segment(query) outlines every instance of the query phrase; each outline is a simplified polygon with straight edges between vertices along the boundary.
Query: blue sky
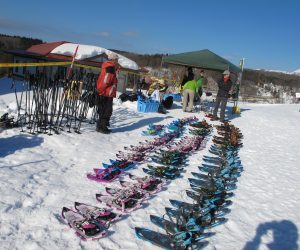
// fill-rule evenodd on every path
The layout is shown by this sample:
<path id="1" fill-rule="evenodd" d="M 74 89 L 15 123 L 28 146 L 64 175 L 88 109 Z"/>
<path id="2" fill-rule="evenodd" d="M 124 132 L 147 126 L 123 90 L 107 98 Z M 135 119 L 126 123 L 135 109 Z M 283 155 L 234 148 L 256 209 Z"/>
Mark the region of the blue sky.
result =
<path id="1" fill-rule="evenodd" d="M 30 0 L 26 1 L 20 0 L 9 1 L 1 0 L 0 33 L 38 38 L 46 42 L 66 40 L 72 42 L 87 44 L 139 53 L 167 53 L 171 54 L 205 49 L 209 49 L 236 64 L 244 56 L 246 68 L 293 71 L 300 68 L 300 0 L 269 0 L 233 1 L 212 0 L 208 1 L 186 0 L 182 1 L 172 0 L 108 0 L 104 1 L 100 0 L 74 0 L 70 1 L 58 0 L 44 1 Z"/>

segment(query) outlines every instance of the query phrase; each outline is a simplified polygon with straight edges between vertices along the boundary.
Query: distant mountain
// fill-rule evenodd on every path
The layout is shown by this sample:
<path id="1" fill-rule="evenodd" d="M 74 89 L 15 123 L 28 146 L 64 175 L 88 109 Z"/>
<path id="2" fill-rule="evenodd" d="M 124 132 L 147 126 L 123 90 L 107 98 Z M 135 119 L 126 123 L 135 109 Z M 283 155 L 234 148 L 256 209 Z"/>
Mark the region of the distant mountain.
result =
<path id="1" fill-rule="evenodd" d="M 39 39 L 30 38 L 26 37 L 15 36 L 11 36 L 3 34 L 0 34 L 0 62 L 6 62 L 8 63 L 13 61 L 13 56 L 4 52 L 5 50 L 18 49 L 26 49 L 33 45 L 43 43 L 43 41 Z M 8 71 L 8 68 L 0 68 L 0 76 Z"/>
<path id="2" fill-rule="evenodd" d="M 161 67 L 162 57 L 166 55 L 164 54 L 139 54 L 131 52 L 117 50 L 113 49 L 109 49 L 128 58 L 134 61 L 141 67 L 146 67 L 159 68 Z"/>
<path id="3" fill-rule="evenodd" d="M 294 97 L 296 92 L 300 92 L 300 69 L 293 72 L 289 72 L 274 70 L 249 69 L 245 68 L 243 73 L 241 89 L 241 94 L 246 97 L 265 97 L 274 102 L 285 102 L 282 100 L 288 97 Z M 162 71 L 158 75 L 165 76 L 165 72 L 169 71 L 170 75 L 169 76 L 170 80 L 176 74 L 178 81 L 180 81 L 184 71 L 182 66 L 174 66 L 168 65 L 167 69 L 161 69 L 161 65 L 162 57 L 168 55 L 164 54 L 139 54 L 130 52 L 110 49 L 136 62 L 139 66 L 152 68 L 155 71 Z M 9 49 L 26 49 L 32 45 L 43 43 L 42 40 L 16 36 L 9 36 L 0 34 L 0 62 L 12 62 L 12 55 L 4 54 L 3 51 Z M 216 81 L 222 77 L 220 72 L 205 70 L 205 73 L 208 79 L 211 83 L 211 90 L 216 90 Z M 7 69 L 5 68 L 0 68 L 0 77 Z M 199 72 L 195 69 L 196 77 Z M 237 77 L 233 75 L 233 82 Z"/>
<path id="4" fill-rule="evenodd" d="M 300 75 L 300 69 L 296 70 L 291 73 L 298 75 Z"/>

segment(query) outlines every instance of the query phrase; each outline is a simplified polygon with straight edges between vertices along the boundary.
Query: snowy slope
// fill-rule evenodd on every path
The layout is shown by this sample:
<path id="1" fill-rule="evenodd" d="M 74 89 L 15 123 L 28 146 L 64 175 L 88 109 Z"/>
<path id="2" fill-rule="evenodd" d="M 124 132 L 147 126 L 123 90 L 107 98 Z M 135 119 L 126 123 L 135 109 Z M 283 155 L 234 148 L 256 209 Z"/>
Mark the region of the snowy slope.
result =
<path id="1" fill-rule="evenodd" d="M 60 45 L 53 50 L 52 49 L 51 53 L 56 54 L 60 54 L 69 56 L 73 56 L 76 50 L 76 49 L 78 45 L 78 48 L 75 59 L 78 60 L 82 60 L 88 58 L 94 57 L 98 55 L 100 55 L 104 53 L 108 55 L 113 54 L 118 54 L 107 49 L 97 46 L 69 43 L 65 43 L 61 45 Z M 133 61 L 119 54 L 118 55 L 119 59 L 118 60 L 119 64 L 124 68 L 135 70 L 139 69 L 138 65 Z"/>
<path id="2" fill-rule="evenodd" d="M 134 212 L 111 227 L 109 237 L 97 241 L 83 242 L 60 220 L 60 213 L 63 206 L 73 207 L 74 200 L 99 206 L 94 195 L 104 190 L 103 185 L 88 180 L 85 175 L 95 167 L 100 167 L 101 163 L 115 158 L 115 154 L 125 146 L 133 145 L 150 138 L 140 135 L 149 123 L 167 124 L 177 118 L 189 115 L 181 112 L 180 103 L 166 115 L 151 113 L 136 113 L 136 103 L 126 103 L 122 105 L 115 103 L 112 121 L 114 134 L 106 135 L 96 133 L 93 125 L 84 125 L 81 136 L 74 133 L 49 136 L 45 135 L 32 136 L 15 129 L 5 130 L 0 135 L 0 241 L 1 249 L 149 249 L 160 249 L 135 237 L 134 227 L 145 227 L 160 231 L 150 221 L 149 214 L 164 215 L 164 207 L 170 206 L 168 199 L 188 200 L 183 191 L 189 187 L 187 180 L 202 162 L 203 155 L 208 155 L 209 142 L 205 149 L 189 157 L 189 167 L 183 178 L 173 181 L 167 188 L 148 201 L 144 207 Z M 299 143 L 300 139 L 299 126 L 300 118 L 299 105 L 257 105 L 241 104 L 242 116 L 233 118 L 232 123 L 241 129 L 244 135 L 244 146 L 239 152 L 245 170 L 240 178 L 231 209 L 227 223 L 212 230 L 217 234 L 209 239 L 210 244 L 205 249 L 296 249 L 300 246 L 299 233 L 300 223 L 299 164 L 300 156 Z M 14 93 L 0 95 L 0 112 L 7 109 L 8 105 L 13 111 Z M 140 165 L 134 169 L 129 173 L 144 175 Z M 201 120 L 204 116 L 203 112 L 195 115 Z M 276 247 L 271 247 L 272 242 Z"/>
<path id="3" fill-rule="evenodd" d="M 300 75 L 300 69 L 296 70 L 291 73 L 298 75 Z"/>
<path id="4" fill-rule="evenodd" d="M 286 74 L 290 74 L 288 75 L 293 74 L 300 75 L 300 69 L 293 71 L 292 72 L 279 70 L 265 69 L 255 69 L 258 70 L 262 70 L 270 72 L 274 72 Z"/>

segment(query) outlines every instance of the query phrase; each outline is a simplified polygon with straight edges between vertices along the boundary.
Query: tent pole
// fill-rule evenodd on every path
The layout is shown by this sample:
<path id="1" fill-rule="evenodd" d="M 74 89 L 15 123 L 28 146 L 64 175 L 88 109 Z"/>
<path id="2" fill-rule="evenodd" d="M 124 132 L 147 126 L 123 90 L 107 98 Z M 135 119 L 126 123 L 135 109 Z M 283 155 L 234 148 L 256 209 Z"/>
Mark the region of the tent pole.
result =
<path id="1" fill-rule="evenodd" d="M 241 72 L 239 73 L 238 80 L 238 89 L 237 98 L 235 102 L 234 103 L 234 113 L 236 112 L 236 108 L 238 104 L 239 98 L 239 94 L 241 89 L 242 77 L 244 66 L 245 58 L 243 58 L 240 60 L 240 64 Z"/>

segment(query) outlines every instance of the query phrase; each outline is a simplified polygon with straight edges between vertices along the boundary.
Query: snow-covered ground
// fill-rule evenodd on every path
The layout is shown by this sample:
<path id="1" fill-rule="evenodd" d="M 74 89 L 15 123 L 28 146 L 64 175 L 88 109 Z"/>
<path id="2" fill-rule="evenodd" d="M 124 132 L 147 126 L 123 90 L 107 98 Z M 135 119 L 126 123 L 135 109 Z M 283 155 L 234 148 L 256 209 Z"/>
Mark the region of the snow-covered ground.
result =
<path id="1" fill-rule="evenodd" d="M 122 249 L 130 250 L 137 249 L 160 249 L 147 242 L 139 239 L 135 236 L 134 227 L 144 227 L 160 231 L 149 219 L 149 214 L 164 215 L 164 207 L 170 207 L 169 199 L 178 199 L 193 202 L 184 195 L 184 190 L 190 187 L 187 180 L 202 162 L 203 155 L 208 155 L 208 148 L 212 143 L 210 139 L 205 149 L 190 156 L 189 166 L 181 179 L 173 180 L 169 186 L 147 202 L 142 209 L 137 210 L 111 226 L 109 237 L 95 241 L 82 242 L 62 221 L 60 215 L 63 206 L 72 207 L 75 201 L 102 206 L 95 200 L 95 194 L 105 190 L 102 184 L 90 181 L 86 177 L 86 173 L 110 159 L 115 159 L 115 154 L 125 146 L 133 145 L 150 138 L 140 135 L 150 123 L 167 124 L 178 118 L 186 117 L 190 114 L 181 111 L 179 102 L 167 115 L 152 113 L 136 113 L 136 103 L 125 102 L 121 106 L 115 103 L 112 124 L 113 134 L 105 135 L 95 132 L 94 126 L 87 124 L 83 126 L 81 135 L 64 133 L 51 136 L 41 134 L 33 136 L 16 129 L 4 130 L 0 135 L 0 248 L 5 249 Z M 297 249 L 300 245 L 299 233 L 300 225 L 300 173 L 299 169 L 300 153 L 300 133 L 299 129 L 300 119 L 299 105 L 286 105 L 240 104 L 242 112 L 240 117 L 232 117 L 232 123 L 240 129 L 244 136 L 243 142 L 244 146 L 239 153 L 245 170 L 237 183 L 238 187 L 232 200 L 231 213 L 227 214 L 228 222 L 211 230 L 217 234 L 208 239 L 209 244 L 205 249 Z M 0 114 L 7 110 L 12 112 L 16 107 L 14 103 L 14 93 L 9 93 L 0 85 L 0 103 Z M 135 169 L 128 172 L 143 176 L 142 166 L 138 165 Z M 204 112 L 194 114 L 200 119 L 204 119 Z M 118 186 L 115 182 L 108 186 Z"/>

